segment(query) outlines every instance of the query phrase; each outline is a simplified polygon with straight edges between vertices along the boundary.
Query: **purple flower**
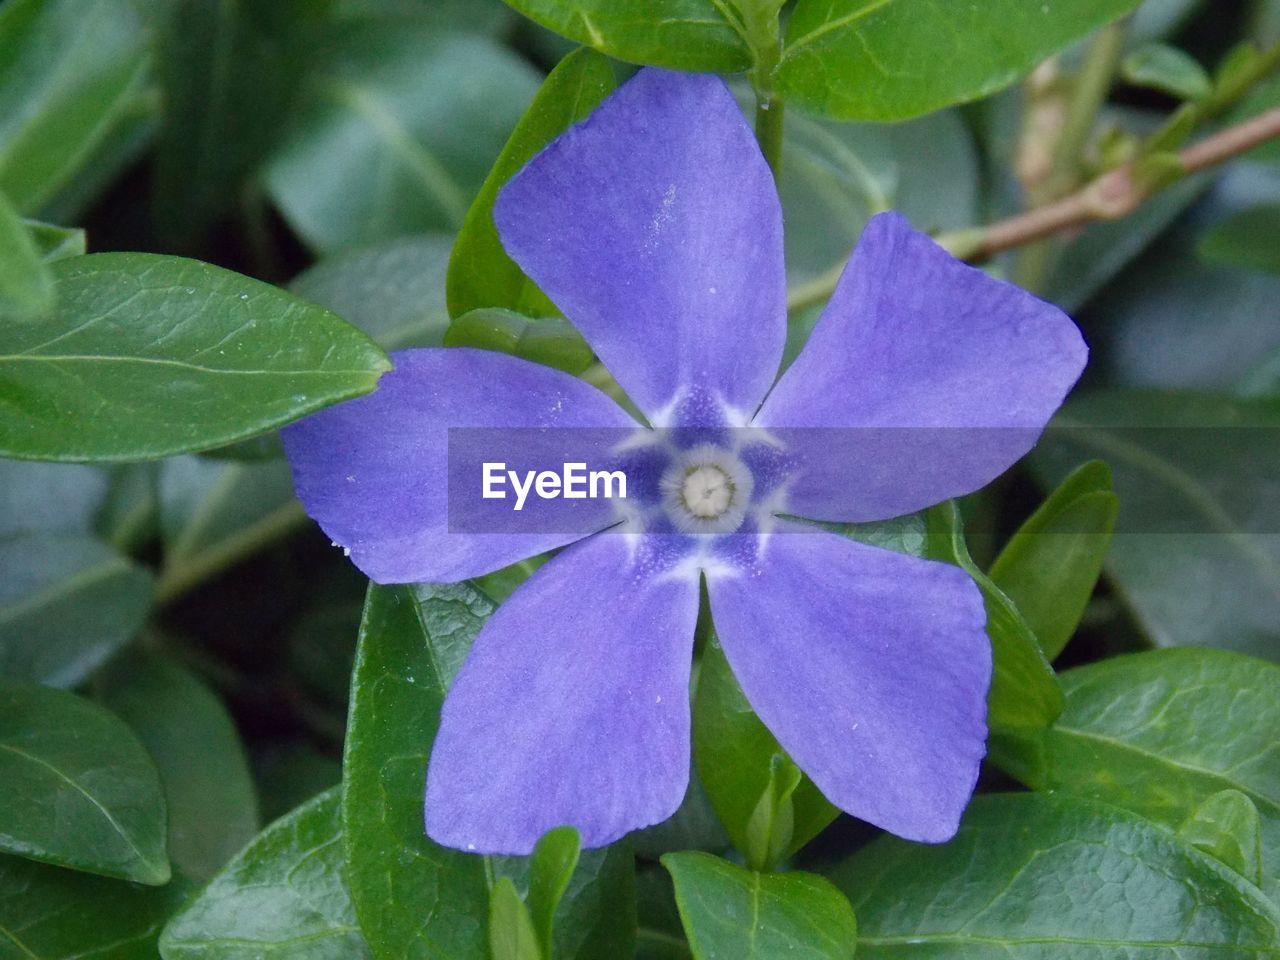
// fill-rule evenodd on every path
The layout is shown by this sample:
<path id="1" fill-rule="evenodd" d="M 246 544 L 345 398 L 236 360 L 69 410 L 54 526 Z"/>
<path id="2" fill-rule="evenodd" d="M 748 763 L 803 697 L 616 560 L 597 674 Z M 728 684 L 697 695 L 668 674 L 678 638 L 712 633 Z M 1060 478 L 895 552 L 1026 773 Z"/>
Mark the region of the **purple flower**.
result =
<path id="1" fill-rule="evenodd" d="M 1083 368 L 1087 351 L 1071 320 L 1048 304 L 955 260 L 895 213 L 871 220 L 803 353 L 776 383 L 786 328 L 781 209 L 769 170 L 727 87 L 716 78 L 645 69 L 531 161 L 501 192 L 493 213 L 507 251 L 576 326 L 657 432 L 652 435 L 596 388 L 565 374 L 504 355 L 469 349 L 405 350 L 372 395 L 322 412 L 285 431 L 299 496 L 312 516 L 378 582 L 455 582 L 570 543 L 512 595 L 482 629 L 446 700 L 426 779 L 426 829 L 442 845 L 489 853 L 527 854 L 543 831 L 571 823 L 593 847 L 670 816 L 682 801 L 689 772 L 691 648 L 702 576 L 725 654 L 752 705 L 796 763 L 838 807 L 908 839 L 938 842 L 952 837 L 984 756 L 991 657 L 980 591 L 960 569 L 868 546 L 797 520 L 864 521 L 899 516 L 984 486 L 1026 453 Z M 448 450 L 450 427 L 520 428 L 545 439 L 553 428 L 590 428 L 640 437 L 627 448 L 655 453 L 625 524 L 611 500 L 575 500 L 576 526 L 482 533 L 450 531 Z"/>

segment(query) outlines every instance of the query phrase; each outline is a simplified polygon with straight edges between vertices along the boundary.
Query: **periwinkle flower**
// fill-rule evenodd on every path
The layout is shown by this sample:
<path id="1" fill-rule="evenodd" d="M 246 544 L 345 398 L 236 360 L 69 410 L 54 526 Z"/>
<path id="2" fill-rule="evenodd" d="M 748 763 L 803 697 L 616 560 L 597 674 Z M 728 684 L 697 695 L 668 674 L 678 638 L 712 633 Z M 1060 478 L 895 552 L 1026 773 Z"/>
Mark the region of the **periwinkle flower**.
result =
<path id="1" fill-rule="evenodd" d="M 771 174 L 731 95 L 718 78 L 645 69 L 527 164 L 501 191 L 493 213 L 506 250 L 579 330 L 649 423 L 638 424 L 607 396 L 578 378 L 505 355 L 461 348 L 404 350 L 372 395 L 317 413 L 284 433 L 299 495 L 313 517 L 375 582 L 450 582 L 480 575 L 567 543 L 488 619 L 449 692 L 428 769 L 426 832 L 443 845 L 489 853 L 527 854 L 543 831 L 572 823 L 591 847 L 671 816 L 684 797 L 689 769 L 691 651 L 703 577 L 717 634 L 748 700 L 794 761 L 838 807 L 906 838 L 937 843 L 953 836 L 984 756 L 991 655 L 980 592 L 959 568 L 871 547 L 803 521 L 880 521 L 978 489 L 1025 455 L 1082 370 L 1087 350 L 1071 320 L 1049 304 L 957 261 L 895 213 L 876 216 L 867 227 L 803 352 L 776 382 L 787 327 L 781 213 Z M 559 427 L 630 438 L 612 450 L 637 473 L 625 507 L 603 498 L 559 502 L 577 518 L 572 525 L 464 533 L 450 519 L 496 503 L 450 503 L 450 427 L 521 429 L 541 458 Z"/>

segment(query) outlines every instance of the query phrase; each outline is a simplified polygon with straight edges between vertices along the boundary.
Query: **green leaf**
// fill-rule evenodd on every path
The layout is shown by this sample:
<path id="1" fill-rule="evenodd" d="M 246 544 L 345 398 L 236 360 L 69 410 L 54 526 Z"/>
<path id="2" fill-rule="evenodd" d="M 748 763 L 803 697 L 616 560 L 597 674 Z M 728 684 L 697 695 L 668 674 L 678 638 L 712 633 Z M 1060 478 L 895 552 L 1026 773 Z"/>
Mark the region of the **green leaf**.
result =
<path id="1" fill-rule="evenodd" d="M 344 882 L 339 794 L 336 788 L 318 796 L 269 826 L 216 876 L 200 894 L 168 923 L 161 936 L 160 951 L 165 960 L 256 960 L 268 956 L 345 960 L 359 960 L 368 956 Z"/>
<path id="2" fill-rule="evenodd" d="M 719 819 L 740 851 L 747 855 L 760 845 L 752 839 L 752 820 L 763 797 L 778 786 L 774 773 L 775 757 L 786 753 L 751 709 L 717 641 L 707 643 L 701 660 L 693 709 L 694 755 L 702 782 Z M 802 779 L 788 798 L 792 817 L 791 835 L 782 852 L 783 856 L 800 849 L 839 814 L 807 777 Z"/>
<path id="3" fill-rule="evenodd" d="M 7 327 L 0 343 L 0 376 L 10 400 L 0 411 L 0 455 L 68 460 L 120 460 L 149 458 L 225 444 L 275 427 L 334 402 L 370 391 L 388 364 L 384 354 L 364 336 L 328 312 L 267 284 L 197 261 L 146 254 L 97 254 L 54 263 L 58 300 L 56 311 L 42 321 Z"/>
<path id="4" fill-rule="evenodd" d="M 1178 956 L 1190 960 L 1263 958 L 1279 956 L 1280 914 L 1252 885 L 1159 827 L 1115 807 L 1064 796 L 1021 794 L 979 796 L 971 803 L 956 838 L 943 846 L 922 845 L 884 836 L 840 865 L 831 878 L 848 894 L 859 917 L 858 957 L 863 960 L 928 956 L 977 960 Z"/>
<path id="5" fill-rule="evenodd" d="M 1177 831 L 1180 838 L 1224 863 L 1260 888 L 1264 883 L 1261 823 L 1257 808 L 1247 795 L 1233 788 L 1211 795 L 1184 821 Z"/>
<path id="6" fill-rule="evenodd" d="M 29 233 L 42 260 L 49 263 L 70 257 L 81 256 L 86 253 L 87 246 L 85 230 L 78 228 L 64 227 L 35 220 L 23 219 L 23 224 Z"/>
<path id="7" fill-rule="evenodd" d="M 0 321 L 24 320 L 45 314 L 52 308 L 54 301 L 53 280 L 30 233 L 4 195 L 0 192 Z"/>
<path id="8" fill-rule="evenodd" d="M 566 321 L 555 318 L 534 320 L 509 310 L 498 308 L 480 308 L 464 314 L 450 325 L 444 339 L 445 346 L 466 346 L 503 352 L 578 375 L 587 369 L 594 360 L 594 353 L 581 335 Z"/>
<path id="9" fill-rule="evenodd" d="M 0 11 L 0 190 L 27 216 L 39 210 L 86 165 L 96 146 L 102 142 L 145 81 L 147 54 L 141 24 L 129 0 L 9 0 Z"/>
<path id="10" fill-rule="evenodd" d="M 1280 205 L 1268 205 L 1253 208 L 1234 215 L 1215 225 L 1202 239 L 1198 251 L 1201 258 L 1212 264 L 1258 270 L 1280 274 L 1280 248 L 1274 239 L 1280 235 Z"/>
<path id="11" fill-rule="evenodd" d="M 740 17 L 729 0 L 577 0 L 571 4 L 561 0 L 507 0 L 509 5 L 550 30 L 616 58 L 628 61 L 694 71 L 732 73 L 748 69 L 752 61 Z"/>
<path id="12" fill-rule="evenodd" d="M 50 866 L 16 857 L 0 855 L 0 956 L 7 960 L 73 960 L 140 960 L 157 957 L 156 942 L 166 918 L 182 903 L 186 890 L 179 881 L 160 887 L 146 887 Z"/>
<path id="13" fill-rule="evenodd" d="M 548 959 L 552 956 L 552 935 L 556 910 L 571 880 L 581 853 L 579 833 L 574 827 L 560 827 L 549 831 L 540 838 L 531 856 L 527 917 L 531 917 L 540 954 Z"/>
<path id="14" fill-rule="evenodd" d="M 1015 0 L 989 0 L 980 4 L 941 4 L 928 0 L 798 0 L 789 21 L 782 60 L 777 71 L 777 84 L 785 96 L 818 113 L 835 118 L 892 121 L 914 117 L 948 105 L 978 99 L 1013 83 L 1050 55 L 1069 46 L 1137 5 L 1137 0 L 1059 0 L 1051 5 Z"/>
<path id="15" fill-rule="evenodd" d="M 952 500 L 926 510 L 928 533 L 928 557 L 958 565 L 973 578 L 982 592 L 987 613 L 986 631 L 991 640 L 994 661 L 992 683 L 988 699 L 988 723 L 995 735 L 1008 731 L 1041 729 L 1051 723 L 1062 709 L 1062 694 L 1034 634 L 1010 599 L 974 564 L 967 549 L 958 509 Z M 992 754 L 1000 757 L 999 739 L 992 739 Z"/>
<path id="16" fill-rule="evenodd" d="M 336 18 L 402 18 L 429 22 L 439 30 L 464 30 L 494 34 L 510 26 L 516 18 L 514 13 L 499 0 L 337 0 L 332 14 Z"/>
<path id="17" fill-rule="evenodd" d="M 148 573 L 105 544 L 77 533 L 19 535 L 0 539 L 0 568 L 6 572 L 0 579 L 0 677 L 63 686 L 75 686 L 139 631 L 150 609 L 153 581 Z"/>
<path id="18" fill-rule="evenodd" d="M 500 877 L 494 885 L 491 896 L 489 918 L 489 938 L 492 960 L 542 960 L 543 954 L 529 911 L 510 878 Z"/>
<path id="19" fill-rule="evenodd" d="M 1272 442 L 1280 422 L 1280 402 L 1274 400 L 1239 400 L 1204 393 L 1107 389 L 1086 394 L 1067 403 L 1029 461 L 1044 486 L 1052 485 L 1083 460 L 1099 457 L 1109 463 L 1120 504 L 1119 529 L 1105 561 L 1106 575 L 1156 646 L 1222 646 L 1275 659 L 1280 628 L 1280 540 L 1269 533 L 1280 529 L 1280 501 L 1264 493 L 1280 471 L 1280 446 Z"/>
<path id="20" fill-rule="evenodd" d="M 1104 462 L 1090 461 L 1071 473 L 1009 540 L 991 567 L 990 580 L 1010 599 L 1033 632 L 1046 657 L 1051 660 L 1061 652 L 1077 628 L 1102 569 L 1120 504 L 1111 490 L 1111 475 Z"/>
<path id="21" fill-rule="evenodd" d="M 794 833 L 794 808 L 792 797 L 801 781 L 801 771 L 790 759 L 780 754 L 775 754 L 771 764 L 769 781 L 747 823 L 747 863 L 753 870 L 770 871 L 790 851 Z"/>
<path id="22" fill-rule="evenodd" d="M 355 667 L 345 761 L 344 802 L 350 889 L 370 947 L 379 960 L 430 960 L 444 953 L 458 960 L 486 960 L 490 888 L 499 873 L 523 885 L 526 860 L 481 857 L 439 847 L 422 833 L 422 807 L 426 767 L 445 692 L 494 604 L 469 584 L 447 586 L 369 587 Z M 631 955 L 634 946 L 635 914 L 632 858 L 628 845 L 584 852 L 558 910 L 552 954 L 558 960 Z"/>
<path id="23" fill-rule="evenodd" d="M 344 23 L 324 53 L 283 144 L 266 165 L 266 187 L 292 227 L 314 249 L 326 252 L 434 229 L 458 229 L 499 150 L 537 88 L 537 73 L 515 54 L 482 36 L 440 34 L 426 23 L 389 21 Z"/>
<path id="24" fill-rule="evenodd" d="M 126 725 L 102 708 L 65 691 L 0 681 L 0 781 L 6 786 L 0 797 L 0 849 L 25 857 L 88 872 L 155 885 L 167 883 L 171 877 L 165 842 L 166 808 L 160 781 L 151 758 Z"/>
<path id="25" fill-rule="evenodd" d="M 848 960 L 854 956 L 857 939 L 857 920 L 846 898 L 824 878 L 801 872 L 764 874 L 753 872 L 702 852 L 667 853 L 661 860 L 673 877 L 680 915 L 695 959 L 736 958 L 740 960 L 772 960 L 781 956 L 803 960 Z"/>
<path id="26" fill-rule="evenodd" d="M 114 659 L 94 682 L 98 699 L 131 727 L 158 767 L 168 809 L 168 851 L 175 868 L 184 876 L 201 882 L 210 878 L 258 832 L 257 802 L 248 763 L 233 721 L 217 697 L 197 678 L 171 660 L 155 654 L 135 651 Z"/>
<path id="27" fill-rule="evenodd" d="M 1198 101 L 1208 98 L 1214 89 L 1208 73 L 1196 59 L 1180 49 L 1160 43 L 1150 43 L 1126 54 L 1121 64 L 1121 75 L 1125 81 L 1136 86 L 1156 90 L 1183 100 Z"/>
<path id="28" fill-rule="evenodd" d="M 33 532 L 90 532 L 107 495 L 109 478 L 101 468 L 75 464 L 54 464 L 0 459 L 0 538 L 16 533 Z"/>
<path id="29" fill-rule="evenodd" d="M 1268 890 L 1280 889 L 1280 770 L 1275 763 L 1275 731 L 1280 728 L 1280 704 L 1274 694 L 1280 687 L 1280 666 L 1225 651 L 1182 649 L 1147 652 L 1114 658 L 1061 673 L 1060 678 L 1067 704 L 1054 726 L 1041 734 L 1036 762 L 1010 772 L 1037 789 L 1082 795 L 1115 804 L 1176 829 L 1208 798 L 1225 789 L 1237 790 L 1251 798 L 1262 818 L 1264 843 L 1275 853 L 1266 865 Z"/>
<path id="30" fill-rule="evenodd" d="M 449 313 L 456 318 L 478 308 L 499 307 L 536 316 L 551 316 L 558 311 L 504 251 L 493 220 L 492 209 L 498 190 L 543 146 L 574 123 L 585 118 L 615 87 L 614 69 L 606 58 L 588 49 L 580 49 L 564 58 L 545 80 L 522 118 L 517 124 L 466 215 L 450 260 L 447 285 Z"/>
<path id="31" fill-rule="evenodd" d="M 327 308 L 365 332 L 387 351 L 408 347 L 441 346 L 450 321 L 445 304 L 445 275 L 453 239 L 441 233 L 404 237 L 324 258 L 296 278 L 289 287 L 297 295 Z"/>

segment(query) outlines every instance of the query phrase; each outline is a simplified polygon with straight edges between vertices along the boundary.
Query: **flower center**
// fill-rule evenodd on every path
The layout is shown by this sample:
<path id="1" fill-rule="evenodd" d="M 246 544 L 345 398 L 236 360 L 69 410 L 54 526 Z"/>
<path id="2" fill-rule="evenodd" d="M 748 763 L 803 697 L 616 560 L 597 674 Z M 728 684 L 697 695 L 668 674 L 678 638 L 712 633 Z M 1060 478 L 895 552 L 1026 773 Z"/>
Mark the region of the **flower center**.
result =
<path id="1" fill-rule="evenodd" d="M 709 444 L 678 453 L 661 479 L 664 507 L 676 527 L 683 532 L 720 534 L 734 531 L 741 525 L 746 515 L 753 487 L 753 477 L 746 467 L 731 451 Z"/>
<path id="2" fill-rule="evenodd" d="M 734 484 L 726 473 L 715 464 L 698 465 L 685 475 L 680 493 L 684 507 L 695 516 L 704 519 L 713 519 L 722 516 L 730 506 L 734 497 Z"/>

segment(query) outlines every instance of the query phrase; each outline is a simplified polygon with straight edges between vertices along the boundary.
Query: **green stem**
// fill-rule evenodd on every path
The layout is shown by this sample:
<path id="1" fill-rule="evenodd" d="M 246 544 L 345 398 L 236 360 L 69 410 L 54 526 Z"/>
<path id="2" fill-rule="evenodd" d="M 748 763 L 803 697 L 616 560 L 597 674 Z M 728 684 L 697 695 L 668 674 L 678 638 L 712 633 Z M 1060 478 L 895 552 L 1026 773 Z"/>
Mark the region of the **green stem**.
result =
<path id="1" fill-rule="evenodd" d="M 761 150 L 773 173 L 775 181 L 780 180 L 783 149 L 784 103 L 778 96 L 757 96 L 756 121 L 756 134 Z"/>
<path id="2" fill-rule="evenodd" d="M 753 66 L 749 74 L 756 97 L 755 131 L 760 146 L 777 182 L 781 175 L 785 108 L 782 100 L 776 93 L 773 86 L 773 76 L 781 59 L 782 47 L 779 14 L 782 4 L 773 0 L 756 0 L 750 3 L 738 3 L 738 8 L 743 18 L 743 33 L 753 55 Z"/>

